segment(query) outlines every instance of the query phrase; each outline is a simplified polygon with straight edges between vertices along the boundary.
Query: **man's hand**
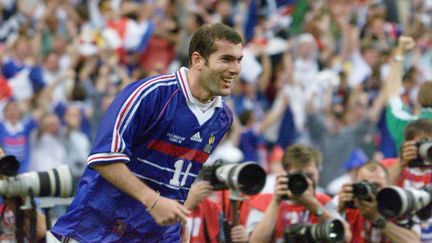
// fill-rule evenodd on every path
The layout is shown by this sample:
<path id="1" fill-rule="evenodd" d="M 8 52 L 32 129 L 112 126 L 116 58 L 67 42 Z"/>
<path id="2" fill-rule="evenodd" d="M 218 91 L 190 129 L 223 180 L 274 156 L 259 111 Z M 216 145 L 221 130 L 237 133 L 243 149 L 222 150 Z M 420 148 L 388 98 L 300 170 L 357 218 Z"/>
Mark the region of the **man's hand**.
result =
<path id="1" fill-rule="evenodd" d="M 231 238 L 232 242 L 237 242 L 241 243 L 244 242 L 248 242 L 248 235 L 247 235 L 245 227 L 242 225 L 235 225 L 231 230 Z"/>
<path id="2" fill-rule="evenodd" d="M 413 38 L 409 36 L 400 36 L 398 40 L 398 49 L 402 51 L 402 52 L 406 52 L 410 50 L 415 46 L 415 42 Z"/>
<path id="3" fill-rule="evenodd" d="M 312 180 L 306 176 L 305 178 L 306 178 L 308 184 L 308 188 L 300 195 L 294 195 L 290 190 L 288 194 L 290 199 L 291 199 L 304 206 L 309 209 L 316 209 L 315 207 L 321 205 L 318 201 L 315 196 L 314 188 Z"/>
<path id="4" fill-rule="evenodd" d="M 374 221 L 379 217 L 379 213 L 377 207 L 377 202 L 375 196 L 376 195 L 370 195 L 371 200 L 370 201 L 364 200 L 356 200 L 360 214 L 365 218 L 373 222 Z"/>
<path id="5" fill-rule="evenodd" d="M 157 224 L 161 225 L 161 226 L 173 224 L 177 223 L 180 220 L 182 224 L 187 224 L 187 215 L 191 212 L 182 205 L 174 200 L 163 197 L 160 197 L 156 202 L 156 203 L 150 211 L 150 213 L 155 220 Z"/>
<path id="6" fill-rule="evenodd" d="M 191 210 L 194 210 L 203 199 L 211 195 L 213 188 L 208 181 L 198 181 L 192 185 L 190 190 L 186 201 L 184 204 L 184 206 Z"/>
<path id="7" fill-rule="evenodd" d="M 402 149 L 400 157 L 401 157 L 401 167 L 404 168 L 409 165 L 409 162 L 417 158 L 418 156 L 418 149 L 416 145 L 416 141 L 412 140 L 408 140 L 410 141 L 405 141 L 402 145 Z"/>
<path id="8" fill-rule="evenodd" d="M 278 204 L 284 199 L 282 198 L 288 196 L 289 191 L 288 188 L 288 179 L 286 173 L 281 173 L 277 175 L 276 176 L 276 181 L 274 194 L 273 199 Z"/>
<path id="9" fill-rule="evenodd" d="M 353 189 L 351 184 L 344 184 L 342 188 L 340 194 L 339 192 L 339 197 L 338 210 L 341 214 L 345 209 L 345 207 L 346 203 L 351 202 L 355 199 L 354 198 Z"/>

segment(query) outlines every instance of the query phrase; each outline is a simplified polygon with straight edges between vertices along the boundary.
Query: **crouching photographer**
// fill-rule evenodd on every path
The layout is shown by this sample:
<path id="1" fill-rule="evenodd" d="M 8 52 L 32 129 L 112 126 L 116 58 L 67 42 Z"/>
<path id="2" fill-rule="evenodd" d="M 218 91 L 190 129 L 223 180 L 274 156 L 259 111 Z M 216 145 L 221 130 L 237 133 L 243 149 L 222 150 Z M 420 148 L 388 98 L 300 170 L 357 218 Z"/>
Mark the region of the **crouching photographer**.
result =
<path id="1" fill-rule="evenodd" d="M 23 197 L 7 197 L 2 194 L 2 201 L 0 205 L 1 220 L 0 225 L 0 242 L 24 242 L 24 238 L 33 242 L 36 240 L 43 240 L 45 236 L 46 230 L 45 215 L 39 212 L 35 215 L 31 210 L 21 210 L 20 207 L 24 202 Z M 19 163 L 14 156 L 6 156 L 0 147 L 0 182 L 8 178 L 8 177 L 16 175 L 19 168 Z M 32 220 L 36 220 L 37 227 L 31 236 L 31 229 L 30 225 Z"/>
<path id="2" fill-rule="evenodd" d="M 233 207 L 234 220 L 230 222 L 224 217 L 224 213 L 221 206 L 208 198 L 214 190 L 230 190 L 231 196 L 236 200 L 241 199 L 240 194 L 253 195 L 259 193 L 265 185 L 265 172 L 258 164 L 251 162 L 239 163 L 228 163 L 222 160 L 218 160 L 212 165 L 203 167 L 198 177 L 198 181 L 191 186 L 185 206 L 192 211 L 188 216 L 187 232 L 191 242 L 204 242 L 208 243 L 215 242 L 247 242 L 248 238 L 245 227 L 238 223 L 239 212 L 238 208 Z M 238 202 L 232 200 L 231 204 Z"/>
<path id="3" fill-rule="evenodd" d="M 321 154 L 317 151 L 309 147 L 302 145 L 293 145 L 288 147 L 282 159 L 282 164 L 286 173 L 277 175 L 274 194 L 260 194 L 251 201 L 251 210 L 248 217 L 247 224 L 247 230 L 250 235 L 250 242 L 322 242 L 336 242 L 346 240 L 350 240 L 350 235 L 349 228 L 338 213 L 329 196 L 315 191 L 315 187 L 319 178 L 318 168 L 321 161 Z"/>
<path id="4" fill-rule="evenodd" d="M 395 222 L 387 219 L 380 214 L 377 203 L 376 195 L 381 189 L 389 185 L 389 178 L 387 170 L 381 163 L 373 161 L 368 161 L 357 169 L 355 176 L 356 183 L 352 184 L 344 185 L 339 195 L 338 209 L 345 217 L 351 228 L 353 243 L 366 242 L 376 243 L 395 242 L 420 242 L 420 226 L 408 218 L 403 221 Z M 385 199 L 390 202 L 392 198 Z"/>

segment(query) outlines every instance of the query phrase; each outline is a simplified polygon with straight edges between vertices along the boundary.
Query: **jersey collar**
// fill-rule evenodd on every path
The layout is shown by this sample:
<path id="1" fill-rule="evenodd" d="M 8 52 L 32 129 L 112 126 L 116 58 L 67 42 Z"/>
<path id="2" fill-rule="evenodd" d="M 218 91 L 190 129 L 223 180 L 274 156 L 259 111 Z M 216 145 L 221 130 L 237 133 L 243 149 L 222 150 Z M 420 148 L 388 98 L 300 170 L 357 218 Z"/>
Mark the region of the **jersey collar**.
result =
<path id="1" fill-rule="evenodd" d="M 190 70 L 189 69 L 185 67 L 181 67 L 176 73 L 180 88 L 188 103 L 192 103 L 195 104 L 199 102 L 199 101 L 192 96 L 192 93 L 188 82 L 186 73 Z M 216 96 L 215 107 L 223 107 L 222 101 L 222 97 L 220 96 Z"/>

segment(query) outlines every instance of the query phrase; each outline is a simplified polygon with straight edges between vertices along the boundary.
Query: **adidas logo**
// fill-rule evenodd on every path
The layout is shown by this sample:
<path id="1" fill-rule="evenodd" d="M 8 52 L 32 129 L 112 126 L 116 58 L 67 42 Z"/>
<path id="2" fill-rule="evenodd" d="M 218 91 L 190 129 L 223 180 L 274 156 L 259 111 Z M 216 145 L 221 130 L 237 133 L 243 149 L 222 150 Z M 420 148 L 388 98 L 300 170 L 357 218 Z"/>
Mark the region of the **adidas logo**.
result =
<path id="1" fill-rule="evenodd" d="M 200 142 L 202 142 L 202 139 L 199 132 L 195 133 L 190 139 L 193 141 Z"/>

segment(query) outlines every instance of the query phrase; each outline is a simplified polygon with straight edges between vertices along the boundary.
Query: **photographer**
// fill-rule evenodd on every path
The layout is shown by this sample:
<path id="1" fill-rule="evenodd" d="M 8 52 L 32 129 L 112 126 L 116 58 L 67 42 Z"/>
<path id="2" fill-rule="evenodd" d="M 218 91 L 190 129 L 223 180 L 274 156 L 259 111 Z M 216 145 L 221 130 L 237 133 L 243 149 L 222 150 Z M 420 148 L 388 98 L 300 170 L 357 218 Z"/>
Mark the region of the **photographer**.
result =
<path id="1" fill-rule="evenodd" d="M 407 126 L 404 131 L 405 140 L 402 145 L 401 148 L 400 158 L 389 170 L 391 180 L 399 186 L 405 188 L 410 188 L 419 189 L 425 186 L 428 186 L 432 184 L 432 170 L 431 161 L 430 156 L 422 156 L 419 152 L 419 147 L 422 142 L 427 142 L 432 140 L 432 120 L 426 119 L 421 119 L 414 121 Z M 429 218 L 426 222 L 422 222 L 421 227 L 421 238 L 422 242 L 428 242 L 432 241 L 432 235 L 429 233 L 432 229 L 432 218 Z"/>
<path id="2" fill-rule="evenodd" d="M 282 164 L 285 170 L 288 174 L 299 173 L 306 175 L 307 185 L 307 189 L 299 195 L 294 195 L 294 193 L 288 189 L 288 178 L 286 173 L 277 175 L 274 195 L 268 194 L 257 195 L 251 202 L 251 210 L 247 222 L 247 230 L 250 234 L 250 242 L 272 242 L 273 240 L 277 242 L 283 240 L 283 232 L 286 227 L 296 223 L 309 224 L 315 224 L 324 221 L 340 217 L 336 211 L 330 197 L 324 194 L 315 191 L 315 186 L 319 178 L 318 168 L 321 160 L 321 156 L 319 152 L 309 147 L 302 145 L 293 145 L 288 147 L 282 159 Z M 345 230 L 345 239 L 350 239 L 350 233 Z M 288 196 L 288 200 L 283 199 Z"/>
<path id="3" fill-rule="evenodd" d="M 27 239 L 30 238 L 31 232 L 30 226 L 31 224 L 31 212 L 28 210 L 20 210 L 19 206 L 23 204 L 23 198 L 10 198 L 2 197 L 2 201 L 0 204 L 1 221 L 0 224 L 0 242 L 22 242 L 24 234 Z M 45 237 L 46 229 L 45 216 L 41 213 L 37 211 L 36 220 L 37 227 L 36 230 L 36 240 L 43 240 Z M 5 155 L 4 151 L 0 147 L 0 162 Z M 8 177 L 0 173 L 0 181 Z M 22 224 L 19 226 L 16 224 Z"/>
<path id="4" fill-rule="evenodd" d="M 223 230 L 223 215 L 221 207 L 216 203 L 207 198 L 213 192 L 213 188 L 208 181 L 198 181 L 193 184 L 189 192 L 188 197 L 184 205 L 192 212 L 188 216 L 188 222 L 187 227 L 191 243 L 206 242 L 206 243 L 217 242 L 225 242 L 223 238 L 224 237 Z M 243 225 L 236 225 L 231 230 L 231 242 L 247 242 L 248 238 L 245 229 Z"/>
<path id="5" fill-rule="evenodd" d="M 376 193 L 384 187 L 390 184 L 387 170 L 381 163 L 370 161 L 364 164 L 357 169 L 355 177 L 357 183 L 344 185 L 339 196 L 338 208 L 340 213 L 345 213 L 347 221 L 351 228 L 353 243 L 366 242 L 377 243 L 396 242 L 420 242 L 419 233 L 420 235 L 420 229 L 419 225 L 406 223 L 402 224 L 397 223 L 387 220 L 379 214 L 376 199 Z M 353 202 L 356 207 L 347 206 Z M 363 188 L 367 190 L 359 189 Z"/>

